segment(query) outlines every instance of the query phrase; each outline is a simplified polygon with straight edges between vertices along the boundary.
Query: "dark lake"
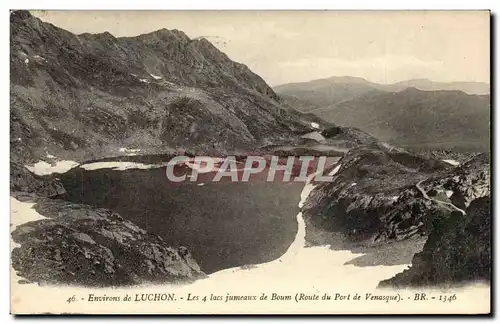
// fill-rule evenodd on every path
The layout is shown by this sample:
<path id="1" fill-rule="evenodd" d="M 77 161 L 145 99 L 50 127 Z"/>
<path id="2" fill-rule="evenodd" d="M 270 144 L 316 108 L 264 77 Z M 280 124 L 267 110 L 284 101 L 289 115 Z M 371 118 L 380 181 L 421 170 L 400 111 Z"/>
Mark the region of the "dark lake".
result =
<path id="1" fill-rule="evenodd" d="M 71 201 L 111 209 L 149 232 L 159 235 L 171 246 L 187 246 L 195 259 L 206 273 L 232 267 L 271 261 L 283 255 L 294 239 L 297 231 L 296 215 L 299 211 L 298 205 L 304 182 L 267 182 L 263 181 L 245 182 L 205 182 L 201 173 L 197 182 L 172 183 L 167 180 L 164 166 L 148 170 L 132 169 L 121 171 L 109 169 L 86 170 L 82 168 L 76 168 L 58 176 L 68 192 L 62 198 Z"/>

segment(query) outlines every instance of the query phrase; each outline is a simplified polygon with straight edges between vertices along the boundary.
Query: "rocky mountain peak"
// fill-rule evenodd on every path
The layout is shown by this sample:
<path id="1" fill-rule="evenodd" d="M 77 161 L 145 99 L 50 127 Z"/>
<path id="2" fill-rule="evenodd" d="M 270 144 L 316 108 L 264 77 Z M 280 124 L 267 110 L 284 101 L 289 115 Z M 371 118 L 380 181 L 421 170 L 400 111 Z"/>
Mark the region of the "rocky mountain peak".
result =
<path id="1" fill-rule="evenodd" d="M 10 12 L 10 22 L 13 23 L 20 22 L 33 17 L 29 11 L 25 10 L 15 10 Z"/>
<path id="2" fill-rule="evenodd" d="M 205 152 L 209 150 L 217 152 L 254 149 L 270 138 L 285 138 L 297 132 L 301 134 L 311 130 L 310 121 L 301 120 L 304 116 L 281 104 L 273 90 L 264 80 L 242 64 L 233 61 L 206 39 L 190 39 L 183 31 L 162 29 L 134 37 L 116 37 L 108 32 L 77 35 L 45 22 L 25 11 L 16 11 L 11 14 L 11 117 L 12 152 L 16 161 L 46 155 L 45 151 L 57 152 L 74 157 L 74 151 L 81 151 L 86 158 L 98 152 L 104 156 L 130 142 L 142 147 L 155 147 L 155 151 L 182 147 Z"/>

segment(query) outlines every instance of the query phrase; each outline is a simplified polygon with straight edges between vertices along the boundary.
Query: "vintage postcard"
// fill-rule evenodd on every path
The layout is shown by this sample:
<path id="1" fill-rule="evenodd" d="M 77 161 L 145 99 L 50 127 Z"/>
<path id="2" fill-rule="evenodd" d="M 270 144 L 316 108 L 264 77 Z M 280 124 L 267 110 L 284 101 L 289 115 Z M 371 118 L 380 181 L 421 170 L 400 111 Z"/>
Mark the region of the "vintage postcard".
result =
<path id="1" fill-rule="evenodd" d="M 81 11 L 11 10 L 10 15 L 10 178 L 11 314 L 489 314 L 491 298 L 490 114 L 490 11 Z"/>

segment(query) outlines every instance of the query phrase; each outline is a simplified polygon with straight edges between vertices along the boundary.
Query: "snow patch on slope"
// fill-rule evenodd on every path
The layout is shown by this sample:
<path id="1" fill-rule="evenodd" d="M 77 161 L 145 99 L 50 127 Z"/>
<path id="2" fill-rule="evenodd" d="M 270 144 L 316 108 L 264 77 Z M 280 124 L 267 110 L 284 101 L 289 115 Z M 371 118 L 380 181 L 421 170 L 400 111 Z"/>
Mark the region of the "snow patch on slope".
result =
<path id="1" fill-rule="evenodd" d="M 460 165 L 460 162 L 456 161 L 457 160 L 446 159 L 445 160 L 441 160 L 443 161 L 450 164 L 454 166 L 456 166 Z"/>
<path id="2" fill-rule="evenodd" d="M 102 169 L 110 169 L 120 171 L 132 169 L 151 169 L 163 166 L 159 164 L 147 164 L 132 162 L 109 161 L 111 162 L 95 162 L 82 165 L 80 167 L 88 171 Z"/>
<path id="3" fill-rule="evenodd" d="M 339 164 L 327 175 L 331 176 L 335 175 L 340 169 L 341 168 L 341 164 Z"/>
<path id="4" fill-rule="evenodd" d="M 44 161 L 40 161 L 33 165 L 24 165 L 27 169 L 35 174 L 40 175 L 48 175 L 54 173 L 64 173 L 75 167 L 80 164 L 74 161 L 64 160 L 62 161 L 56 161 L 54 164 L 50 164 Z M 46 156 L 49 157 L 49 154 Z"/>
<path id="5" fill-rule="evenodd" d="M 36 203 L 22 202 L 14 198 L 15 197 L 10 197 L 10 233 L 12 233 L 19 226 L 26 223 L 39 220 L 45 219 L 47 218 L 41 215 L 32 208 Z M 11 277 L 11 284 L 23 279 L 22 277 L 18 276 L 16 270 L 12 266 L 12 260 L 10 265 Z M 15 248 L 19 247 L 21 246 L 12 240 L 12 235 L 10 234 L 10 255 Z M 31 286 L 35 286 L 35 284 L 31 284 Z"/>

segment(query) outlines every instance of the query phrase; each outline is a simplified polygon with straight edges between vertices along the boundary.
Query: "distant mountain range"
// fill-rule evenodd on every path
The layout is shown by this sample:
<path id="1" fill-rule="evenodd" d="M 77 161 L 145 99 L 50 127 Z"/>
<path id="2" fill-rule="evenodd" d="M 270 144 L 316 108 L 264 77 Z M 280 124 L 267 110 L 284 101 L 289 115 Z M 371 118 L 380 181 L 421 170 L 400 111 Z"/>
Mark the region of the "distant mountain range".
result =
<path id="1" fill-rule="evenodd" d="M 490 88 L 489 84 L 481 82 L 437 82 L 426 79 L 413 79 L 411 80 L 403 81 L 387 86 L 394 91 L 399 91 L 409 87 L 413 87 L 422 90 L 426 91 L 447 90 L 456 90 L 464 92 L 468 94 L 472 94 L 481 95 L 490 94 Z"/>
<path id="2" fill-rule="evenodd" d="M 388 85 L 374 83 L 361 78 L 351 77 L 333 77 L 302 83 L 294 83 L 277 86 L 274 89 L 284 101 L 297 110 L 314 114 L 328 121 L 339 125 L 357 127 L 384 141 L 416 149 L 449 149 L 461 151 L 488 151 L 490 144 L 490 106 L 489 85 L 484 83 L 464 82 L 441 83 L 423 79 L 410 80 Z"/>
<path id="3" fill-rule="evenodd" d="M 397 92 L 411 87 L 425 91 L 456 90 L 464 92 L 468 94 L 482 95 L 490 93 L 490 85 L 480 82 L 436 82 L 426 79 L 415 79 L 403 81 L 392 84 L 382 84 L 371 82 L 363 78 L 346 76 L 341 76 L 324 79 L 319 79 L 301 83 L 292 83 L 275 86 L 274 90 L 287 99 L 291 96 L 298 98 L 304 105 L 302 110 L 308 110 L 333 104 L 341 101 L 348 100 L 363 94 L 374 91 Z"/>

